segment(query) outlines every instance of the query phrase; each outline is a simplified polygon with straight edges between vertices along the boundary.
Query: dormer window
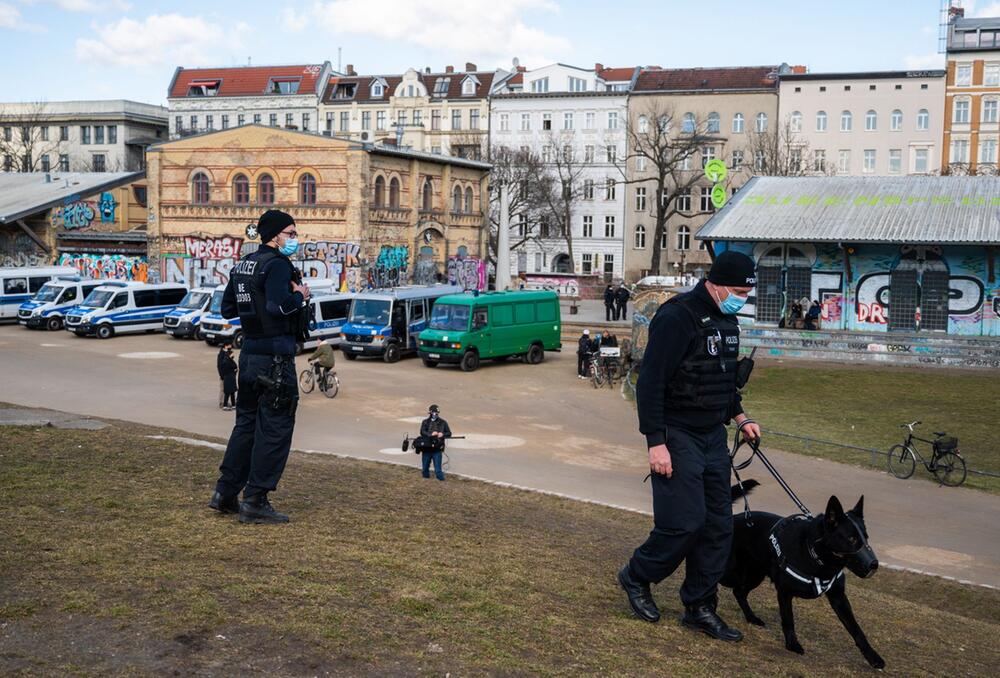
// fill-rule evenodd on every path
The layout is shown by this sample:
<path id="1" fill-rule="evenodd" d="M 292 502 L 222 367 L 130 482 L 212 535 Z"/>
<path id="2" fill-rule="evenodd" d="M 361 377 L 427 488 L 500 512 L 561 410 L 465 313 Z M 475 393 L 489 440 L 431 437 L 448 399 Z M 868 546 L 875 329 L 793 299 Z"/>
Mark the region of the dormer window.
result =
<path id="1" fill-rule="evenodd" d="M 447 96 L 450 86 L 451 77 L 444 77 L 442 78 L 437 78 L 435 82 L 433 93 L 433 97 L 443 97 Z"/>
<path id="2" fill-rule="evenodd" d="M 336 86 L 333 99 L 351 99 L 355 96 L 356 83 L 343 83 Z"/>
<path id="3" fill-rule="evenodd" d="M 373 84 L 371 92 L 373 98 L 380 98 L 384 96 L 384 88 L 383 83 L 377 82 Z"/>
<path id="4" fill-rule="evenodd" d="M 300 83 L 300 78 L 272 78 L 269 82 L 266 92 L 270 94 L 275 94 L 288 95 L 297 94 Z"/>
<path id="5" fill-rule="evenodd" d="M 462 89 L 462 96 L 470 96 L 475 95 L 475 84 L 472 79 L 467 79 L 463 82 Z"/>
<path id="6" fill-rule="evenodd" d="M 197 97 L 215 96 L 218 92 L 220 80 L 196 80 L 191 83 L 188 92 L 188 96 Z"/>

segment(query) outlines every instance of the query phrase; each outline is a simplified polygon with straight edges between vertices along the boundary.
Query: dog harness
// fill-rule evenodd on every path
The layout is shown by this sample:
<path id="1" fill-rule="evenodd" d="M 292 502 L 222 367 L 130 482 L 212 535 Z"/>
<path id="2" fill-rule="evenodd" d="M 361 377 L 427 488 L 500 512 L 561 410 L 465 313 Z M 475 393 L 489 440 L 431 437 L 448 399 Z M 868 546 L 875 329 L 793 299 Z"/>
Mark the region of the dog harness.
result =
<path id="1" fill-rule="evenodd" d="M 843 577 L 843 569 L 831 578 L 827 579 L 822 579 L 818 577 L 808 577 L 798 572 L 788 564 L 786 556 L 781 544 L 781 533 L 795 520 L 810 520 L 806 515 L 797 515 L 780 519 L 772 529 L 769 535 L 769 541 L 777 557 L 779 569 L 798 583 L 791 586 L 791 590 L 806 591 L 799 597 L 813 598 L 818 597 L 826 593 L 839 578 Z"/>

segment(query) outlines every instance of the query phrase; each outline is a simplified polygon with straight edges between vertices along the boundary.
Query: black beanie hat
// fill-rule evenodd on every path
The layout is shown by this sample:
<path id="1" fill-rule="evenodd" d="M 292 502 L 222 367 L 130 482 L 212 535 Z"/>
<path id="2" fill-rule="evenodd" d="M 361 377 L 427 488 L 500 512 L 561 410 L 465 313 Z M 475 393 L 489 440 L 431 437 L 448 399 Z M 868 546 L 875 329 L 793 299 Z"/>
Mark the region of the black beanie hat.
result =
<path id="1" fill-rule="evenodd" d="M 280 210 L 272 209 L 263 213 L 258 220 L 257 229 L 261 243 L 267 243 L 275 237 L 288 226 L 295 223 L 293 218 L 288 214 Z"/>
<path id="2" fill-rule="evenodd" d="M 716 256 L 708 275 L 708 280 L 715 284 L 730 287 L 751 287 L 756 285 L 755 265 L 752 259 L 746 255 L 735 251 L 727 250 Z"/>

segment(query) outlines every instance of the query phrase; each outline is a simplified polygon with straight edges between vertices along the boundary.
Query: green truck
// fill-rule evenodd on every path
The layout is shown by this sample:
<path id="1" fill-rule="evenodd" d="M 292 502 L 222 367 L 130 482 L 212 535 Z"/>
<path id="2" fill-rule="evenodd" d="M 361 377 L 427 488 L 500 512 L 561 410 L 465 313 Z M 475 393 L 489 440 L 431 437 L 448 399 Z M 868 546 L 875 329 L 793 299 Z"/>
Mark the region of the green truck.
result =
<path id="1" fill-rule="evenodd" d="M 429 326 L 419 334 L 418 353 L 426 367 L 436 367 L 439 363 L 459 364 L 463 371 L 475 371 L 483 359 L 503 360 L 513 356 L 524 356 L 526 363 L 535 364 L 542 362 L 545 350 L 559 350 L 561 346 L 561 323 L 558 294 L 550 291 L 502 291 L 504 292 L 468 293 L 445 296 L 438 299 L 433 308 Z"/>

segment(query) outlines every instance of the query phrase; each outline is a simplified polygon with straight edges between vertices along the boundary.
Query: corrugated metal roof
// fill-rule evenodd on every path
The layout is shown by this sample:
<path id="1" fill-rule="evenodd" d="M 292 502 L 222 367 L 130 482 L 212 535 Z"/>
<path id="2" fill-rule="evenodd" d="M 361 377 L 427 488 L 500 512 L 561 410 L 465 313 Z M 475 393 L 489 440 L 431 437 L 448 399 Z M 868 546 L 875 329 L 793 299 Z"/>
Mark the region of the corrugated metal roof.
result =
<path id="1" fill-rule="evenodd" d="M 97 193 L 130 183 L 145 178 L 145 172 L 97 173 L 50 172 L 51 181 L 47 182 L 45 173 L 0 173 L 0 223 L 9 223 L 52 207 L 95 195 Z"/>
<path id="2" fill-rule="evenodd" d="M 710 219 L 695 237 L 700 240 L 920 244 L 1000 244 L 1000 177 L 910 176 L 882 177 L 757 177 L 748 182 L 727 205 Z"/>

